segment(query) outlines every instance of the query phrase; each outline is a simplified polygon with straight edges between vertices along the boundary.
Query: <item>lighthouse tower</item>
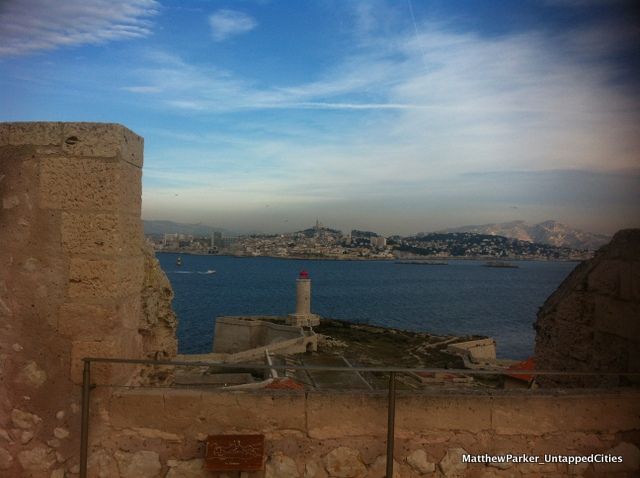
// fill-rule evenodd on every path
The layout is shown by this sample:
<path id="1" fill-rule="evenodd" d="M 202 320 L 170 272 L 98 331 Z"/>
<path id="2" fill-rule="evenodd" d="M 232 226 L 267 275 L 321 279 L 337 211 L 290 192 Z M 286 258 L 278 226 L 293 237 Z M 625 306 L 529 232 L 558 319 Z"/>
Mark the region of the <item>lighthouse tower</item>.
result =
<path id="1" fill-rule="evenodd" d="M 320 317 L 311 313 L 311 279 L 306 271 L 301 271 L 299 277 L 296 281 L 296 309 L 294 314 L 290 314 L 287 318 L 287 325 L 304 326 L 310 326 L 319 325 L 320 321 Z"/>

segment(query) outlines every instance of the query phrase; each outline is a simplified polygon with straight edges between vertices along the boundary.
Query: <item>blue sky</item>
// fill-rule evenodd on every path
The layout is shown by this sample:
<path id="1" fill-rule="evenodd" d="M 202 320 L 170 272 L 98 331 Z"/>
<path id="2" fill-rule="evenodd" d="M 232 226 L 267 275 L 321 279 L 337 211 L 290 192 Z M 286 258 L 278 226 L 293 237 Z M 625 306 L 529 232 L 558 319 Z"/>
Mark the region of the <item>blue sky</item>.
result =
<path id="1" fill-rule="evenodd" d="M 618 229 L 640 225 L 640 28 L 633 2 L 589 0 L 491 1 L 347 1 L 195 0 L 191 1 L 117 0 L 5 0 L 0 5 L 0 121 L 101 121 L 122 123 L 144 137 L 143 218 L 205 223 L 235 231 L 283 232 L 309 226 L 319 217 L 324 223 L 346 230 L 356 228 L 403 234 L 463 225 L 521 219 L 531 222 L 554 219 L 591 231 L 610 233 Z"/>

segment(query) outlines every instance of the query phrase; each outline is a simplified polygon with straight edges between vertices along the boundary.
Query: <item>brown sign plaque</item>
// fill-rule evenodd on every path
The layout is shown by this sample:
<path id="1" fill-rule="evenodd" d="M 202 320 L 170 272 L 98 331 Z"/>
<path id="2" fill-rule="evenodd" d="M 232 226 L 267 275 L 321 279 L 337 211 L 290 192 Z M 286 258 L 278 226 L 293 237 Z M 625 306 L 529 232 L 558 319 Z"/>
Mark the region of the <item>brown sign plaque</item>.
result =
<path id="1" fill-rule="evenodd" d="M 211 435 L 207 437 L 205 456 L 205 469 L 209 471 L 258 471 L 263 470 L 264 452 L 264 435 Z"/>

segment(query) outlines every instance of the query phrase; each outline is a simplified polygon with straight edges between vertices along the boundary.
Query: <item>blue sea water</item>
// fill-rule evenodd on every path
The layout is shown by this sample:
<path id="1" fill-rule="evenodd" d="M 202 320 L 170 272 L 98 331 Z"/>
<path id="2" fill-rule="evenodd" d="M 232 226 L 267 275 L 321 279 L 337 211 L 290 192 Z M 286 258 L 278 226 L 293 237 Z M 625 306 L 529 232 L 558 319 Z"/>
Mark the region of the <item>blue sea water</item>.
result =
<path id="1" fill-rule="evenodd" d="M 577 263 L 518 261 L 519 268 L 484 268 L 485 261 L 451 260 L 448 266 L 420 266 L 395 263 L 391 261 L 320 261 L 277 259 L 263 257 L 243 258 L 216 256 L 182 255 L 182 267 L 176 267 L 177 254 L 159 253 L 157 256 L 173 287 L 175 294 L 173 306 L 179 318 L 178 337 L 180 353 L 210 353 L 216 316 L 229 315 L 285 315 L 295 310 L 295 280 L 302 269 L 308 271 L 312 280 L 312 311 L 323 316 L 355 322 L 440 334 L 479 334 L 496 338 L 498 357 L 519 359 L 528 357 L 533 351 L 535 334 L 533 326 L 538 309 L 576 265 Z M 215 270 L 216 274 L 203 274 L 208 270 Z"/>

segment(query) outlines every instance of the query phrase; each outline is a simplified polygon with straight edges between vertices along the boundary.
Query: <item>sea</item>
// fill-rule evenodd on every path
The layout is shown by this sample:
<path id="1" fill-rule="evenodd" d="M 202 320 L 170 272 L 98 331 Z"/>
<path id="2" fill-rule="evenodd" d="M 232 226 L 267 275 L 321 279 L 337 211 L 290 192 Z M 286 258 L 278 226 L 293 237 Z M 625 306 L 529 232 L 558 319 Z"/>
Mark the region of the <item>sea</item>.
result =
<path id="1" fill-rule="evenodd" d="M 178 333 L 179 353 L 206 353 L 211 351 L 216 317 L 231 315 L 285 315 L 295 310 L 295 280 L 304 269 L 312 280 L 312 312 L 325 317 L 360 323 L 436 334 L 481 335 L 496 338 L 498 358 L 523 359 L 533 354 L 535 334 L 533 327 L 537 312 L 547 298 L 578 264 L 573 262 L 517 261 L 518 268 L 485 268 L 486 261 L 464 260 L 449 260 L 447 265 L 417 265 L 383 261 L 298 260 L 261 257 L 240 257 L 205 255 L 182 255 L 182 266 L 176 266 L 177 254 L 157 253 L 158 258 L 172 285 L 175 295 L 173 306 L 179 320 Z"/>

